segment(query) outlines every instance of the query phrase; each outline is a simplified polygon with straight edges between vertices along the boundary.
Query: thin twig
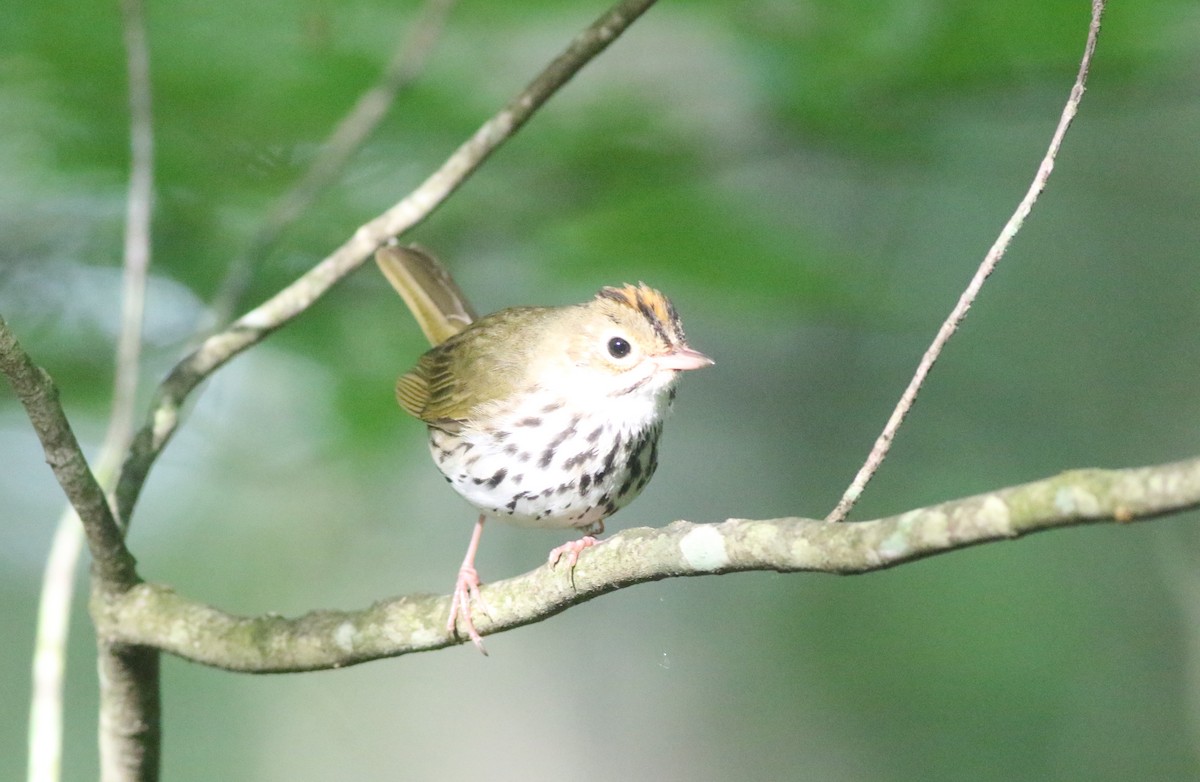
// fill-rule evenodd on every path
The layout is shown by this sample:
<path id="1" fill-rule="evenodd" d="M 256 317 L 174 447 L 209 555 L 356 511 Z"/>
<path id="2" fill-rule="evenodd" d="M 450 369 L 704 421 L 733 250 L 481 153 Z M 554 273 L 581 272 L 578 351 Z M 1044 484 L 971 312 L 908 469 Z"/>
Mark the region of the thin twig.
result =
<path id="1" fill-rule="evenodd" d="M 122 518 L 128 519 L 152 465 L 178 427 L 181 407 L 191 392 L 217 368 L 305 311 L 330 288 L 360 266 L 382 243 L 420 223 L 470 176 L 500 145 L 517 132 L 534 113 L 585 64 L 601 52 L 653 4 L 654 0 L 621 0 L 579 35 L 540 74 L 505 107 L 485 123 L 444 162 L 442 166 L 399 203 L 357 229 L 351 238 L 299 279 L 219 333 L 212 335 L 177 365 L 158 388 L 148 419 L 135 437 L 116 489 L 117 507 Z"/>
<path id="2" fill-rule="evenodd" d="M 4 320 L 0 317 L 0 373 L 5 375 L 24 408 L 42 444 L 46 459 L 68 499 L 83 520 L 87 539 L 94 561 L 93 571 L 98 578 L 117 587 L 126 587 L 137 582 L 133 559 L 124 544 L 122 531 L 103 491 L 90 468 L 58 399 L 58 390 L 49 375 L 34 363 L 24 351 Z"/>
<path id="3" fill-rule="evenodd" d="M 826 521 L 835 522 L 843 521 L 887 455 L 896 432 L 914 403 L 921 386 L 946 344 L 968 312 L 986 279 L 994 270 L 1018 232 L 1046 185 L 1065 134 L 1076 114 L 1081 100 L 1100 29 L 1105 0 L 1093 0 L 1092 13 L 1085 48 L 1076 79 L 1046 154 L 1026 194 L 1001 232 L 922 358 L 913 376 L 864 463 Z"/>
<path id="4" fill-rule="evenodd" d="M 66 651 L 76 575 L 84 538 L 81 522 L 73 507 L 68 505 L 59 518 L 44 568 L 39 602 L 33 659 L 32 688 L 29 719 L 27 779 L 31 782 L 57 782 L 61 775 L 61 768 L 66 659 Z"/>
<path id="5" fill-rule="evenodd" d="M 428 0 L 410 29 L 393 53 L 390 61 L 377 82 L 361 95 L 347 114 L 341 119 L 299 181 L 272 205 L 262 223 L 242 251 L 231 264 L 219 292 L 214 298 L 210 316 L 214 324 L 224 324 L 232 316 L 250 279 L 253 266 L 275 243 L 283 232 L 311 206 L 317 196 L 335 181 L 354 154 L 374 131 L 390 109 L 398 94 L 416 81 L 432 53 L 455 0 Z"/>
<path id="6" fill-rule="evenodd" d="M 151 218 L 153 202 L 153 125 L 148 41 L 142 0 L 120 0 L 129 77 L 131 168 L 124 249 L 124 286 L 122 304 L 122 329 L 119 341 L 113 406 L 105 443 L 105 469 L 109 469 L 107 454 L 125 454 L 133 427 L 142 337 L 146 278 L 151 255 Z M 161 741 L 159 653 L 149 648 L 127 648 L 98 636 L 99 706 L 98 727 L 101 782 L 138 782 L 159 778 Z M 93 575 L 91 592 L 95 602 L 102 602 L 114 593 L 114 585 Z M 105 474 L 105 488 L 111 499 L 117 474 L 114 464 L 111 476 Z M 126 530 L 129 521 L 117 511 L 117 522 Z"/>
<path id="7" fill-rule="evenodd" d="M 575 605 L 628 586 L 667 578 L 751 571 L 865 574 L 976 545 L 1009 540 L 1054 528 L 1109 522 L 1121 524 L 1200 508 L 1200 459 L 1124 470 L 1075 470 L 1028 484 L 1006 488 L 881 519 L 850 524 L 829 524 L 819 520 L 792 518 L 762 520 L 732 519 L 711 525 L 679 521 L 662 528 L 625 529 L 584 553 L 571 575 L 547 565 L 515 578 L 486 584 L 482 590 L 490 611 L 475 618 L 481 633 L 492 634 L 546 619 Z M 95 616 L 102 634 L 133 644 L 146 644 L 199 663 L 241 672 L 272 673 L 338 668 L 382 658 L 436 649 L 464 642 L 445 628 L 450 596 L 417 595 L 381 601 L 359 611 L 316 611 L 294 619 L 271 615 L 241 618 L 186 598 L 164 586 L 145 583 L 111 601 Z"/>
<path id="8" fill-rule="evenodd" d="M 141 0 L 122 0 L 123 29 L 126 48 L 130 113 L 130 180 L 127 194 L 123 260 L 122 317 L 117 349 L 114 393 L 105 445 L 112 445 L 115 450 L 124 450 L 133 428 L 143 330 L 146 284 L 151 255 L 151 223 L 153 204 L 154 145 L 149 55 Z"/>
<path id="9" fill-rule="evenodd" d="M 139 376 L 146 285 L 151 253 L 151 220 L 153 205 L 154 146 L 148 45 L 141 6 L 137 0 L 122 1 L 123 36 L 125 42 L 130 113 L 130 177 L 126 201 L 120 331 L 117 344 L 112 402 L 107 430 L 95 468 L 96 478 L 106 493 L 112 489 L 122 457 L 132 433 Z M 27 778 L 32 782 L 57 782 L 61 774 L 63 703 L 65 688 L 65 655 L 78 561 L 82 549 L 83 527 L 74 507 L 68 507 L 60 516 L 44 570 L 33 661 L 33 688 L 30 707 Z M 143 682 L 144 686 L 157 690 L 157 682 Z"/>

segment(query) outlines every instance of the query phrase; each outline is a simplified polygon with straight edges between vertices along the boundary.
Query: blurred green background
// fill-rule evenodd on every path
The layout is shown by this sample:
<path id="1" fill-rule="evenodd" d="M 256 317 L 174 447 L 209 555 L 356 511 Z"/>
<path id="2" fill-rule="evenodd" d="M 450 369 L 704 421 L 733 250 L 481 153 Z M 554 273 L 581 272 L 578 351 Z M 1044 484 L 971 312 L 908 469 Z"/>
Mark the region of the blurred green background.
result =
<path id="1" fill-rule="evenodd" d="M 859 465 L 926 345 L 1031 179 L 1074 78 L 1088 17 L 1087 2 L 662 2 L 584 72 L 411 238 L 441 253 L 482 312 L 516 304 L 581 302 L 600 285 L 645 280 L 673 296 L 693 342 L 718 364 L 684 381 L 654 483 L 609 529 L 689 520 L 826 514 Z M 656 583 L 621 592 L 488 641 L 489 659 L 466 647 L 321 674 L 259 677 L 222 673 L 168 657 L 163 665 L 167 780 L 462 779 L 1180 780 L 1200 778 L 1200 555 L 1194 513 L 1148 524 L 1074 529 L 962 552 L 866 577 L 752 574 Z M 1160 463 L 1200 453 L 1200 6 L 1191 0 L 1112 4 L 1087 96 L 1045 197 L 947 353 L 854 517 L 863 519 L 1047 476 L 1065 468 Z M 187 422 L 152 474 L 130 537 L 144 576 L 236 613 L 361 607 L 382 596 L 450 590 L 474 515 L 430 464 L 421 427 L 394 407 L 391 382 L 423 349 L 419 331 L 374 269 L 366 266 L 289 327 L 226 367 L 203 388 Z M 268 206 L 300 176 L 334 123 L 375 78 L 418 11 L 415 2 L 214 1 L 148 4 L 158 168 L 144 385 L 148 389 L 177 359 Z M 0 310 L 33 356 L 55 376 L 78 433 L 93 451 L 102 436 L 111 383 L 128 148 L 123 49 L 116 3 L 8 0 L 0 35 Z M 602 3 L 464 0 L 453 12 L 425 73 L 328 193 L 256 265 L 239 312 L 286 284 L 414 186 L 600 11 Z M 0 390 L 0 699 L 0 779 L 23 774 L 30 654 L 41 565 L 62 500 L 18 403 Z M 81 608 L 72 625 L 65 779 L 96 778 L 94 641 Z M 566 536 L 494 525 L 485 534 L 479 564 L 485 581 L 528 571 Z"/>

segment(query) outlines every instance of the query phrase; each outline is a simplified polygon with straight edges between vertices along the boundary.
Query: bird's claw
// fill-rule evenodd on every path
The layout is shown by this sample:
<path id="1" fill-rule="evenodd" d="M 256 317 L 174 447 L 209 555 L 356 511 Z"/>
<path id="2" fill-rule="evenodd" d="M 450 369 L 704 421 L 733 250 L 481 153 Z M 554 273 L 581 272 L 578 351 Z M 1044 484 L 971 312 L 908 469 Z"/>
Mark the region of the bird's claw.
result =
<path id="1" fill-rule="evenodd" d="M 473 601 L 487 613 L 491 613 L 489 607 L 480 592 L 481 582 L 474 567 L 465 566 L 460 569 L 454 591 L 451 598 L 451 607 L 446 629 L 450 634 L 457 634 L 457 624 L 460 617 L 467 637 L 482 654 L 488 654 L 481 637 L 474 624 L 472 616 L 471 602 Z"/>
<path id="2" fill-rule="evenodd" d="M 597 538 L 591 535 L 586 535 L 576 540 L 571 541 L 555 548 L 549 552 L 548 562 L 551 567 L 555 567 L 565 554 L 567 566 L 573 570 L 582 551 L 597 544 Z"/>

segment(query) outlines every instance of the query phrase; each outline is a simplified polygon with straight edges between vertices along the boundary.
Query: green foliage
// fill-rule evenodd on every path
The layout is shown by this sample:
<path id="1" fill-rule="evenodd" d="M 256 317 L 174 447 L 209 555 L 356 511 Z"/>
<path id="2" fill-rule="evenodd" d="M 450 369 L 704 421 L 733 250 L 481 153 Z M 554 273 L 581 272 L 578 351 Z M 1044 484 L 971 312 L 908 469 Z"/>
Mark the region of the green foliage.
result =
<path id="1" fill-rule="evenodd" d="M 1086 2 L 762 2 L 661 4 L 564 90 L 411 237 L 442 255 L 481 309 L 586 300 L 600 285 L 645 279 L 676 299 L 693 343 L 718 362 L 682 389 L 654 485 L 611 526 L 826 512 L 861 460 L 929 339 L 1032 177 L 1076 70 L 1088 17 Z M 1117 530 L 1076 530 L 930 561 L 869 578 L 751 577 L 658 584 L 619 594 L 488 642 L 492 658 L 444 654 L 325 676 L 252 680 L 167 664 L 167 778 L 260 778 L 446 778 L 446 767 L 482 778 L 572 778 L 1067 779 L 1194 778 L 1195 622 L 1171 602 L 1190 585 L 1164 564 L 1163 550 L 1191 560 L 1184 520 Z M 1110 7 L 1091 86 L 1045 197 L 946 354 L 858 515 L 882 514 L 1084 466 L 1166 461 L 1200 449 L 1200 329 L 1195 328 L 1200 165 L 1196 3 L 1155 0 Z M 385 594 L 449 589 L 473 517 L 428 464 L 421 428 L 393 406 L 391 385 L 425 347 L 399 301 L 369 265 L 268 341 L 217 374 L 153 475 L 135 524 L 133 546 L 145 575 L 235 611 L 361 606 Z M 414 2 L 148 4 L 158 168 L 146 384 L 169 369 L 273 202 L 301 176 L 335 123 L 374 80 L 417 13 Z M 0 36 L 0 311 L 58 383 L 83 440 L 96 443 L 110 392 L 128 152 L 125 68 L 117 3 L 8 2 Z M 599 11 L 599 4 L 466 1 L 456 8 L 425 72 L 319 202 L 254 264 L 241 312 L 280 289 L 414 187 Z M 0 552 L 6 553 L 0 689 L 12 705 L 25 700 L 36 575 L 60 502 L 11 396 L 0 391 Z M 73 650 L 67 779 L 95 778 L 88 637 L 79 626 Z M 486 581 L 533 568 L 560 539 L 494 525 L 485 536 L 480 568 Z M 0 727 L 0 777 L 16 778 L 22 758 L 21 719 Z M 480 752 L 460 752 L 466 723 Z"/>

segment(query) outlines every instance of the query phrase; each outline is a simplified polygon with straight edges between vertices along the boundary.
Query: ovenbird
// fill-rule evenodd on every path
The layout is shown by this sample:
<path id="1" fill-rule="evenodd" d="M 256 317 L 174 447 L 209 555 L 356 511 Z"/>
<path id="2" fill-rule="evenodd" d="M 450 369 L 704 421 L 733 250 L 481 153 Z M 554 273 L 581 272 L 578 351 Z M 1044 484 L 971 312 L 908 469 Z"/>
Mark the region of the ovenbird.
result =
<path id="1" fill-rule="evenodd" d="M 603 529 L 605 519 L 636 498 L 656 470 L 661 427 L 673 400 L 679 372 L 712 365 L 710 358 L 688 347 L 678 315 L 668 298 L 644 284 L 602 288 L 591 301 L 573 306 L 509 308 L 477 319 L 453 280 L 435 258 L 419 248 L 388 245 L 375 254 L 380 269 L 405 300 L 434 347 L 420 357 L 415 367 L 397 380 L 396 395 L 401 408 L 427 424 L 431 452 L 436 465 L 455 490 L 480 511 L 454 590 L 447 630 L 455 633 L 459 618 L 473 644 L 485 651 L 471 616 L 471 600 L 482 605 L 474 559 L 485 520 L 492 516 L 521 526 L 581 529 L 585 536 L 550 552 L 552 566 L 565 554 L 570 567 Z"/>

